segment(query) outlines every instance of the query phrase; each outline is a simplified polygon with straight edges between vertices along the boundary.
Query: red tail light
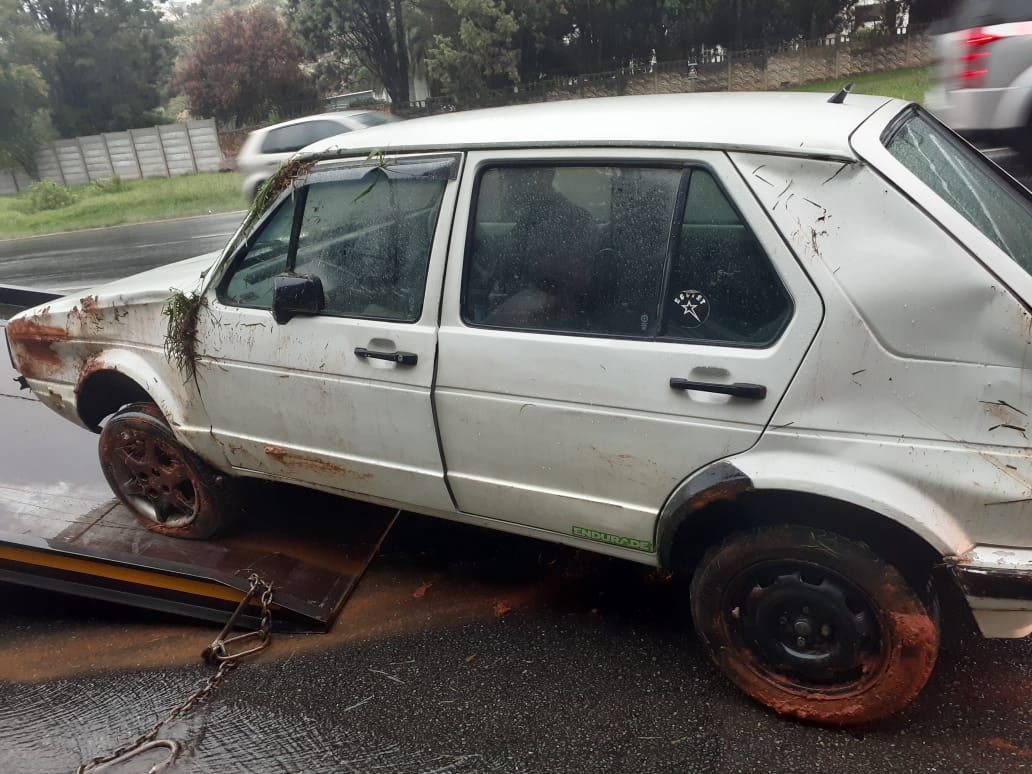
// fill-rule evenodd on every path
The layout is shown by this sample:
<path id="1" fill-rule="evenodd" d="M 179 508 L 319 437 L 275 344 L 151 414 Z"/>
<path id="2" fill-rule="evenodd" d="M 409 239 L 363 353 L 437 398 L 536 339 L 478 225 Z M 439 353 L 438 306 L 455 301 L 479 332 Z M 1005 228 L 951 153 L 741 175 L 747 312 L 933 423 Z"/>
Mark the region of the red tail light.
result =
<path id="1" fill-rule="evenodd" d="M 981 86 L 989 72 L 988 67 L 989 47 L 997 41 L 1011 37 L 1032 35 L 1032 22 L 1016 22 L 969 29 L 958 34 L 964 44 L 965 52 L 961 55 L 959 79 L 961 88 L 972 88 Z"/>
<path id="2" fill-rule="evenodd" d="M 993 43 L 1000 40 L 1002 36 L 983 28 L 974 28 L 963 33 L 966 51 L 961 57 L 961 66 L 960 79 L 962 88 L 975 88 L 981 86 L 985 77 L 989 72 L 987 67 L 989 54 L 988 47 Z"/>

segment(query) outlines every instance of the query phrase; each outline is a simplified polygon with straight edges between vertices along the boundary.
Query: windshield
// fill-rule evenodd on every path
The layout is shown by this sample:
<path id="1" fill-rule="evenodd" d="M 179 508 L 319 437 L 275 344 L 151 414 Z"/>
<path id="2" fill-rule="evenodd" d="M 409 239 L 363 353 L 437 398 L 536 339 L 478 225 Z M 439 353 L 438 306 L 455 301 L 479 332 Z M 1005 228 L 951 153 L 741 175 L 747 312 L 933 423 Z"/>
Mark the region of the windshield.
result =
<path id="1" fill-rule="evenodd" d="M 919 109 L 913 109 L 903 122 L 895 126 L 885 141 L 885 146 L 892 155 L 1005 252 L 1027 272 L 1032 274 L 1032 203 L 1029 192 L 999 170 L 981 155 L 962 142 Z"/>

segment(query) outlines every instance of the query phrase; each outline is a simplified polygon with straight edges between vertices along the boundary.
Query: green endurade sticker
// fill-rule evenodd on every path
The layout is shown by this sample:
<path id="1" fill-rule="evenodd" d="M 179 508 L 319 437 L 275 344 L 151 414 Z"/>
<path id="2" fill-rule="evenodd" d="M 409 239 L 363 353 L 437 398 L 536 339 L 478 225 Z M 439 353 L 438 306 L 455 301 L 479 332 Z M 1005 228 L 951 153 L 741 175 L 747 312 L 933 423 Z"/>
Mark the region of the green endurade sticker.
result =
<path id="1" fill-rule="evenodd" d="M 573 526 L 572 533 L 574 536 L 621 547 L 646 552 L 653 552 L 653 542 L 628 537 L 620 536 L 581 527 Z"/>

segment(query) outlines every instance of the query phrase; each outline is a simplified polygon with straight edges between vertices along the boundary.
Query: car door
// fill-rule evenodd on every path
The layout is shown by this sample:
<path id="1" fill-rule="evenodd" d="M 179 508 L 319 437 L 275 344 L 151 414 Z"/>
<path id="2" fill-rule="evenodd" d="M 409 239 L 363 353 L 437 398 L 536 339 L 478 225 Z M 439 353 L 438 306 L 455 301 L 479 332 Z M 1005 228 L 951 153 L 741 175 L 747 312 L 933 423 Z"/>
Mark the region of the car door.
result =
<path id="1" fill-rule="evenodd" d="M 455 221 L 469 223 L 467 235 L 453 239 L 442 312 L 435 404 L 450 489 L 463 512 L 641 551 L 652 552 L 655 519 L 668 494 L 691 472 L 715 460 L 749 449 L 758 439 L 814 337 L 822 312 L 819 296 L 727 157 L 718 151 L 584 151 L 470 153 Z"/>
<path id="2" fill-rule="evenodd" d="M 223 275 L 216 279 L 199 319 L 197 375 L 200 393 L 212 422 L 212 432 L 237 470 L 345 492 L 372 500 L 454 510 L 445 485 L 430 400 L 435 355 L 438 308 L 448 228 L 452 212 L 460 157 L 456 156 L 420 156 L 320 165 L 279 200 L 236 252 Z M 270 311 L 276 278 L 318 277 L 326 300 L 322 310 L 277 322 Z"/>

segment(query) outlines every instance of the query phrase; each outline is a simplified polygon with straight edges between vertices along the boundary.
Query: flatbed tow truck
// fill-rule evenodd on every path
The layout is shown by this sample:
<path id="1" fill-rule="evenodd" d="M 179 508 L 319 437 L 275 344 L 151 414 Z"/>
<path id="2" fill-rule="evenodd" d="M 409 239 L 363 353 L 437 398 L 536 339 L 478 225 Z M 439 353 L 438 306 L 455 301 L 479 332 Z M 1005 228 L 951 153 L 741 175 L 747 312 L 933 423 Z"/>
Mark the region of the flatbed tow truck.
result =
<path id="1" fill-rule="evenodd" d="M 394 522 L 389 514 L 338 498 L 259 486 L 251 504 L 245 529 L 219 541 L 188 541 L 148 532 L 111 494 L 100 470 L 94 435 L 71 427 L 19 387 L 17 376 L 7 358 L 0 358 L 0 426 L 3 430 L 0 464 L 0 583 L 28 586 L 222 623 L 247 595 L 254 574 L 274 587 L 273 619 L 276 629 L 290 631 L 326 631 L 354 588 Z M 0 316 L 49 300 L 53 295 L 8 288 L 0 289 Z M 257 599 L 247 605 L 236 622 L 242 626 L 257 626 L 261 607 Z"/>

